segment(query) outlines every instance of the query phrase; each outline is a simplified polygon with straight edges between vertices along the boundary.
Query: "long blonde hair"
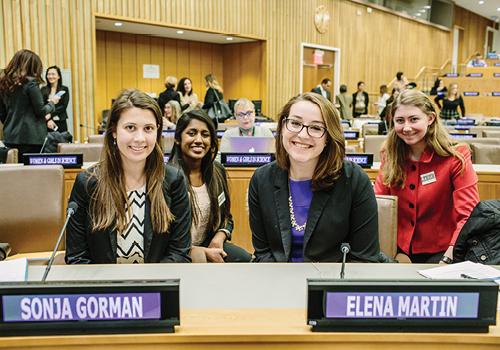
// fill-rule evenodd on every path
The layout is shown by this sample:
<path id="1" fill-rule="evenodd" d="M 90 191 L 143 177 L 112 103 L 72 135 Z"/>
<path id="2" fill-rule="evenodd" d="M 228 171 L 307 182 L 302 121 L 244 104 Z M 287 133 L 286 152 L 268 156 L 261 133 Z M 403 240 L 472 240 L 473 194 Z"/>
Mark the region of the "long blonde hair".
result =
<path id="1" fill-rule="evenodd" d="M 397 109 L 401 106 L 413 106 L 419 108 L 426 116 L 435 115 L 434 121 L 430 124 L 424 137 L 426 146 L 432 148 L 437 155 L 443 157 L 454 156 L 461 160 L 463 172 L 465 165 L 465 160 L 462 154 L 456 150 L 456 144 L 452 141 L 437 115 L 435 106 L 427 95 L 417 90 L 405 90 L 397 96 L 394 102 L 390 105 L 389 112 L 389 117 L 391 121 Z M 407 161 L 410 148 L 396 133 L 394 126 L 388 134 L 388 136 L 382 148 L 382 156 L 385 161 L 382 168 L 383 176 L 383 183 L 387 186 L 394 186 L 404 188 L 404 183 L 406 179 L 405 165 Z"/>
<path id="2" fill-rule="evenodd" d="M 124 171 L 122 165 L 120 152 L 115 143 L 113 136 L 122 112 L 134 107 L 151 111 L 155 117 L 158 129 L 155 147 L 146 160 L 145 169 L 147 196 L 151 204 L 150 215 L 153 231 L 159 233 L 167 232 L 170 224 L 174 218 L 166 202 L 163 191 L 163 183 L 165 176 L 164 160 L 160 142 L 162 131 L 162 116 L 159 106 L 153 99 L 143 92 L 133 89 L 122 91 L 112 106 L 105 134 L 104 146 L 100 162 L 90 170 L 90 180 L 94 178 L 97 182 L 96 188 L 91 195 L 90 208 L 93 231 L 109 228 L 116 229 L 121 233 L 128 226 L 127 213 L 131 207 L 127 197 Z"/>

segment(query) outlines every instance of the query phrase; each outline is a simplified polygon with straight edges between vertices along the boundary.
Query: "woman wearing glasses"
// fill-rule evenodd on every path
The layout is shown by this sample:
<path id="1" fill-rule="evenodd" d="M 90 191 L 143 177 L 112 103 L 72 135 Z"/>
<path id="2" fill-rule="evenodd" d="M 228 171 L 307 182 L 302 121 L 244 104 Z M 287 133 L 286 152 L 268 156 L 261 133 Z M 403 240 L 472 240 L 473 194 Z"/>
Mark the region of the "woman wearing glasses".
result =
<path id="1" fill-rule="evenodd" d="M 279 116 L 276 143 L 276 161 L 257 169 L 251 180 L 248 197 L 253 244 L 255 249 L 255 260 L 261 262 L 299 262 L 303 261 L 334 262 L 342 260 L 341 243 L 346 242 L 350 244 L 351 251 L 347 258 L 352 261 L 378 262 L 379 256 L 377 206 L 373 189 L 368 177 L 359 166 L 345 159 L 345 145 L 338 112 L 329 101 L 313 92 L 293 97 L 283 108 Z"/>

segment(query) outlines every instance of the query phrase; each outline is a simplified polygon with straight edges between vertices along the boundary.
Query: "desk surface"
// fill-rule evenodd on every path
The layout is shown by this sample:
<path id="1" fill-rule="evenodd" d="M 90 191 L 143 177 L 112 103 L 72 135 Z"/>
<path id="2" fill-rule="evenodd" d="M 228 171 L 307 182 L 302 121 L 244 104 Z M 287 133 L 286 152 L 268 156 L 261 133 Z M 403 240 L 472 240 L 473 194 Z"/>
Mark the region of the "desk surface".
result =
<path id="1" fill-rule="evenodd" d="M 282 349 L 330 349 L 337 347 L 344 349 L 389 349 L 396 346 L 403 349 L 491 349 L 500 347 L 500 326 L 491 327 L 489 334 L 439 334 L 397 333 L 312 333 L 306 323 L 306 278 L 333 278 L 339 275 L 341 264 L 152 264 L 121 266 L 116 265 L 72 266 L 53 266 L 48 280 L 104 280 L 181 278 L 181 326 L 176 328 L 176 334 L 104 335 L 89 335 L 33 337 L 11 337 L 0 339 L 0 349 L 160 349 L 166 346 L 170 349 L 192 349 L 200 347 L 211 349 L 252 349 L 257 347 L 266 348 L 272 346 Z M 353 279 L 373 278 L 378 279 L 424 279 L 416 271 L 433 265 L 388 264 L 347 264 L 346 276 Z M 43 273 L 43 266 L 29 266 L 29 280 L 39 280 Z"/>

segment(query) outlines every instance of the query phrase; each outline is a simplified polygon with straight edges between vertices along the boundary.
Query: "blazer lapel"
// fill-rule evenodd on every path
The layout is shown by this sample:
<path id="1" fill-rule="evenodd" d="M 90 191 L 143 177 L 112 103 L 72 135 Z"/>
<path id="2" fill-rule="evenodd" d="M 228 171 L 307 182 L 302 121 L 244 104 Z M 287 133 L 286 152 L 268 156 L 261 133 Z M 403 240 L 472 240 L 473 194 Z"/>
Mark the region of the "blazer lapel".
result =
<path id="1" fill-rule="evenodd" d="M 291 235 L 291 224 L 288 203 L 289 190 L 288 189 L 288 176 L 286 172 L 279 169 L 276 173 L 275 180 L 275 184 L 274 201 L 276 208 L 278 216 L 278 223 L 286 261 L 290 258 L 292 240 Z"/>
<path id="2" fill-rule="evenodd" d="M 307 246 L 308 242 L 312 235 L 324 210 L 328 200 L 333 193 L 333 189 L 325 191 L 317 191 L 313 193 L 313 197 L 311 203 L 308 214 L 308 218 L 304 235 L 304 242 L 303 246 L 304 252 L 304 258 L 305 256 L 305 249 Z"/>
<path id="3" fill-rule="evenodd" d="M 149 259 L 149 255 L 151 244 L 153 234 L 152 229 L 152 225 L 150 215 L 149 216 L 150 210 L 150 204 L 151 206 L 149 199 L 146 199 L 146 203 L 144 215 L 144 258 L 145 262 L 150 260 Z"/>

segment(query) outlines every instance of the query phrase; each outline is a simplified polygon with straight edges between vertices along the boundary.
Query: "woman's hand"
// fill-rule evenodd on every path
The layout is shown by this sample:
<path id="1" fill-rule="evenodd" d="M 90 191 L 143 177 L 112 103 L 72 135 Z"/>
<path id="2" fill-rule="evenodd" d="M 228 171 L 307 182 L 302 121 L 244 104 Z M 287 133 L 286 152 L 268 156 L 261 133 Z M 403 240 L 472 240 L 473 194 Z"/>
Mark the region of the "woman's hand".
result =
<path id="1" fill-rule="evenodd" d="M 454 246 L 449 246 L 447 250 L 445 252 L 442 259 L 440 260 L 439 264 L 447 264 L 453 262 L 453 252 Z M 450 262 L 447 262 L 443 260 L 448 260 L 449 258 Z"/>
<path id="2" fill-rule="evenodd" d="M 205 248 L 205 252 L 207 260 L 207 261 L 217 263 L 224 263 L 224 259 L 227 255 L 222 248 L 212 248 L 208 247 L 210 248 Z"/>
<path id="3" fill-rule="evenodd" d="M 47 128 L 52 129 L 50 130 L 54 130 L 56 127 L 57 129 L 57 127 L 56 123 L 52 120 L 48 120 L 47 123 Z"/>
<path id="4" fill-rule="evenodd" d="M 61 97 L 56 95 L 53 96 L 49 98 L 49 102 L 51 102 L 55 104 L 56 104 L 60 101 Z"/>

